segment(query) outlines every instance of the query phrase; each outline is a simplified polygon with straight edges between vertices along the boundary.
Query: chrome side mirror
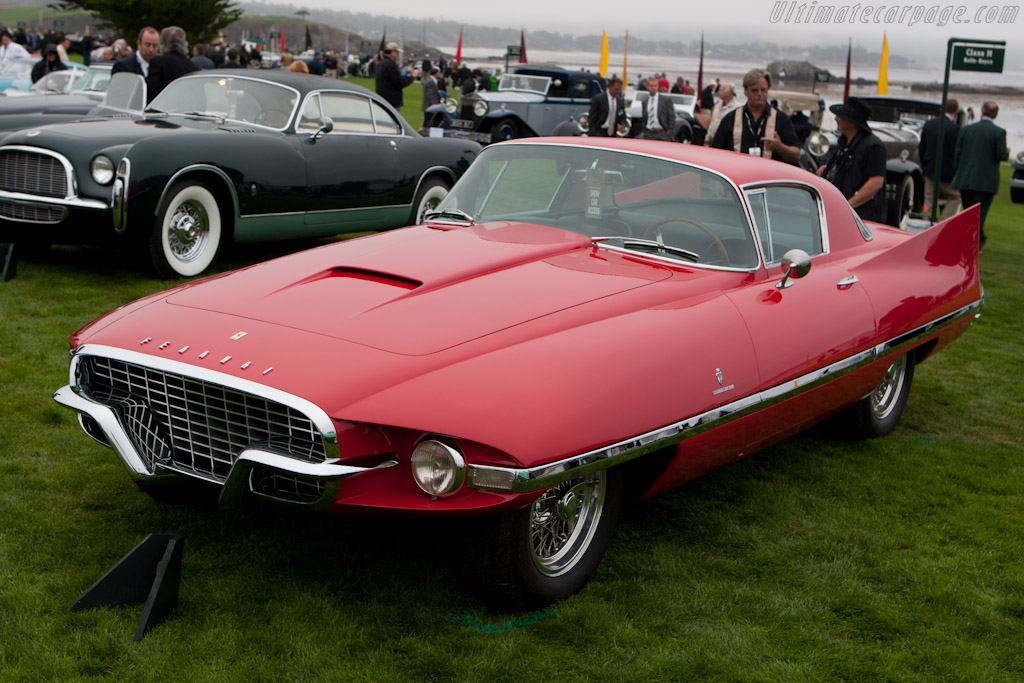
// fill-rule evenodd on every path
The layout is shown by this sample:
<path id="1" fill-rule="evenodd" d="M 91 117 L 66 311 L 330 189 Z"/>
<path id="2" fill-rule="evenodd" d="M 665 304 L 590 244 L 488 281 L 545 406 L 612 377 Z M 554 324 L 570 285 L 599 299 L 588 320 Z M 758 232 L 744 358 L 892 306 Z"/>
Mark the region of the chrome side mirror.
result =
<path id="1" fill-rule="evenodd" d="M 788 278 L 799 279 L 807 275 L 811 268 L 810 256 L 804 250 L 798 249 L 791 249 L 784 254 L 781 263 L 781 267 L 784 274 L 782 279 L 775 287 L 782 289 L 792 286 Z"/>
<path id="2" fill-rule="evenodd" d="M 318 130 L 310 137 L 310 142 L 314 142 L 319 139 L 324 135 L 332 132 L 334 127 L 333 120 L 329 117 L 326 116 L 321 118 Z"/>

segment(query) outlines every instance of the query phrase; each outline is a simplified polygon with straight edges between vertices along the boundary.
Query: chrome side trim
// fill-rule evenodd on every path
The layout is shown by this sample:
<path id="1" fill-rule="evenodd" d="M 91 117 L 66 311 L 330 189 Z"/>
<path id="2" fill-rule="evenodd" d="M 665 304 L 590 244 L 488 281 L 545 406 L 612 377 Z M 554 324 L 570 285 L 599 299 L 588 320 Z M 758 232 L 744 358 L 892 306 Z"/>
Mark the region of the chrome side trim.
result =
<path id="1" fill-rule="evenodd" d="M 790 398 L 869 364 L 889 354 L 903 350 L 930 335 L 969 316 L 976 316 L 984 300 L 980 300 L 906 333 L 822 368 L 720 407 L 637 436 L 594 450 L 533 468 L 508 468 L 470 464 L 467 482 L 470 487 L 516 492 L 529 492 L 548 488 L 564 481 L 625 462 L 674 444 Z"/>

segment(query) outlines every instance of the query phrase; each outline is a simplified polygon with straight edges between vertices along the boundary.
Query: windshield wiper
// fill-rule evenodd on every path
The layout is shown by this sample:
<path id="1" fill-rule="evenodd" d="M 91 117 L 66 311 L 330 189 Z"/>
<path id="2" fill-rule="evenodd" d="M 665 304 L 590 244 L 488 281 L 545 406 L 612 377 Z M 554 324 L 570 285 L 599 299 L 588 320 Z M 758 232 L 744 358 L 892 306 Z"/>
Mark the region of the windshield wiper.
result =
<path id="1" fill-rule="evenodd" d="M 471 215 L 463 211 L 456 209 L 446 209 L 438 211 L 429 211 L 425 213 L 424 220 L 429 221 L 434 221 L 447 218 L 465 222 L 471 225 L 475 225 L 475 220 Z"/>
<path id="2" fill-rule="evenodd" d="M 592 243 L 615 241 L 621 241 L 621 245 L 625 248 L 631 246 L 646 247 L 650 247 L 680 255 L 694 262 L 698 262 L 701 256 L 697 253 L 683 248 L 665 244 L 652 240 L 637 238 L 614 236 L 606 236 L 602 237 L 592 237 Z"/>
<path id="3" fill-rule="evenodd" d="M 196 117 L 206 119 L 210 119 L 218 121 L 223 122 L 225 121 L 225 117 L 220 115 L 212 114 L 204 112 L 194 111 L 184 112 L 182 116 L 191 117 Z"/>

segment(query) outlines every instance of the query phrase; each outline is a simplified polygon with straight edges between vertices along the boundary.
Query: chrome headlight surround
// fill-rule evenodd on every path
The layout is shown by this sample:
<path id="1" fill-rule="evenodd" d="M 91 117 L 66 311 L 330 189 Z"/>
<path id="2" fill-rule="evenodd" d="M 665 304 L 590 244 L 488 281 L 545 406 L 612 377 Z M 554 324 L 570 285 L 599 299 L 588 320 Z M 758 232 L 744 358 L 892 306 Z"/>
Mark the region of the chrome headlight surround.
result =
<path id="1" fill-rule="evenodd" d="M 489 106 L 487 102 L 483 100 L 478 100 L 473 104 L 473 109 L 474 115 L 478 117 L 482 117 L 486 115 L 489 109 Z"/>
<path id="2" fill-rule="evenodd" d="M 584 133 L 589 133 L 589 112 L 585 112 L 580 114 L 577 120 L 577 124 L 580 131 Z"/>
<path id="3" fill-rule="evenodd" d="M 413 478 L 419 488 L 429 495 L 438 498 L 452 495 L 462 487 L 466 477 L 466 463 L 461 454 L 455 449 L 435 439 L 426 439 L 417 444 L 411 455 L 410 462 Z"/>
<path id="4" fill-rule="evenodd" d="M 113 181 L 115 173 L 115 167 L 110 157 L 100 154 L 93 158 L 90 164 L 90 173 L 92 178 L 97 184 L 104 185 L 108 185 Z"/>
<path id="5" fill-rule="evenodd" d="M 830 148 L 830 143 L 827 135 L 819 131 L 812 134 L 807 141 L 807 147 L 809 152 L 815 157 L 821 157 L 827 154 Z"/>
<path id="6" fill-rule="evenodd" d="M 450 97 L 445 99 L 443 104 L 445 112 L 451 115 L 456 113 L 459 107 L 458 102 L 456 99 Z"/>

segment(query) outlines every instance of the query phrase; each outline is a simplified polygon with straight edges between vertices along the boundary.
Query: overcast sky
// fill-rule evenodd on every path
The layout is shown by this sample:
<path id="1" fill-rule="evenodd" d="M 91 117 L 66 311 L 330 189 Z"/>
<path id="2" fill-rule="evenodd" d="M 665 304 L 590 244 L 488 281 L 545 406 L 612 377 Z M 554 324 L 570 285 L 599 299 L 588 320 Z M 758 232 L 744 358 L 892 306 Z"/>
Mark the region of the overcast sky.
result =
<path id="1" fill-rule="evenodd" d="M 1020 4 L 990 0 L 972 0 L 962 3 L 868 1 L 834 2 L 827 0 L 721 0 L 709 2 L 669 3 L 662 0 L 593 0 L 588 3 L 552 2 L 548 0 L 516 0 L 509 2 L 432 3 L 421 0 L 389 0 L 385 3 L 345 9 L 405 17 L 415 21 L 431 18 L 502 27 L 542 30 L 580 35 L 607 31 L 610 36 L 622 36 L 627 28 L 634 35 L 649 39 L 697 40 L 703 28 L 706 41 L 724 43 L 758 40 L 799 45 L 841 44 L 852 38 L 855 44 L 880 51 L 883 32 L 887 34 L 891 53 L 913 56 L 924 48 L 944 58 L 946 42 L 950 37 L 1007 40 L 1007 68 L 1024 68 L 1024 56 L 1013 50 L 1015 37 L 1024 36 L 1024 14 Z M 337 8 L 336 0 L 311 0 L 294 4 L 314 11 L 318 8 Z M 817 21 L 806 21 L 810 12 Z"/>

